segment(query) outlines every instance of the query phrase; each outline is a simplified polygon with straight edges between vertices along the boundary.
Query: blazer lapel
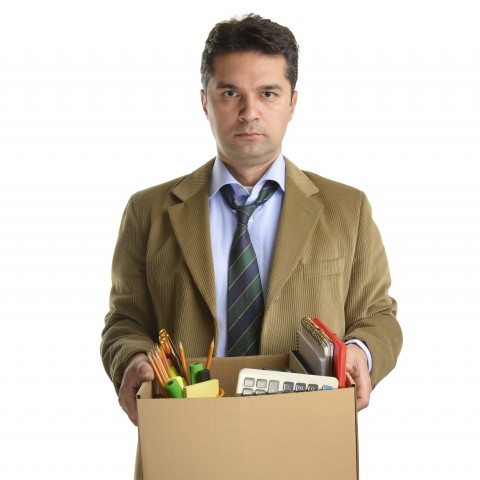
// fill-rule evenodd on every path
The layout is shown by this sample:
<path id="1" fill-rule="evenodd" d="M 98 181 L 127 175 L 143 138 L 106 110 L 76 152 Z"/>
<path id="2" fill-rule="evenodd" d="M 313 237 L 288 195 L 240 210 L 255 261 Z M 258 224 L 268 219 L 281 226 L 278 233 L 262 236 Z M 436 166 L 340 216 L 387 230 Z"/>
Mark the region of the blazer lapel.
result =
<path id="1" fill-rule="evenodd" d="M 173 229 L 190 272 L 197 287 L 209 308 L 214 319 L 217 319 L 213 261 L 211 247 L 208 197 L 209 193 L 209 182 L 213 164 L 213 160 L 186 177 L 173 189 L 173 194 L 181 201 L 177 204 L 170 206 L 168 210 Z M 303 172 L 286 158 L 286 190 L 275 247 L 266 302 L 266 310 L 277 295 L 298 263 L 311 232 L 317 223 L 323 208 L 316 195 L 318 190 Z"/>
<path id="2" fill-rule="evenodd" d="M 312 231 L 317 223 L 323 208 L 316 195 L 318 188 L 310 181 L 306 175 L 291 162 L 285 158 L 286 166 L 286 185 L 284 198 L 273 258 L 269 287 L 265 307 L 267 311 L 269 306 L 276 297 L 301 258 L 302 253 Z"/>
<path id="3" fill-rule="evenodd" d="M 214 273 L 209 222 L 209 182 L 213 164 L 212 160 L 191 174 L 186 176 L 172 191 L 181 202 L 177 204 L 170 206 L 168 210 L 173 229 L 188 267 L 195 283 L 215 319 L 217 318 L 214 277 Z"/>

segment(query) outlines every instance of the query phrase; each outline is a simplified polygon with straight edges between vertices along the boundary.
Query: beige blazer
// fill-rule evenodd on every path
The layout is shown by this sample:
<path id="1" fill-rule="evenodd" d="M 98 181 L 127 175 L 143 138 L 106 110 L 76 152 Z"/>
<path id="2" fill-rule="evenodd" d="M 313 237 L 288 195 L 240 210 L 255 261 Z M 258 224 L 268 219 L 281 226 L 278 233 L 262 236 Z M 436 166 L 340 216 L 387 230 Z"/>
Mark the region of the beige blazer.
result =
<path id="1" fill-rule="evenodd" d="M 260 348 L 260 354 L 286 353 L 295 347 L 297 330 L 304 315 L 321 317 L 342 339 L 357 338 L 366 343 L 373 357 L 372 381 L 374 386 L 394 368 L 402 343 L 402 333 L 396 318 L 396 303 L 388 294 L 390 279 L 388 264 L 379 232 L 371 217 L 371 210 L 365 195 L 358 190 L 300 170 L 286 159 L 286 188 L 274 253 L 269 288 L 266 296 Z M 189 357 L 205 356 L 212 338 L 217 336 L 217 317 L 209 222 L 209 182 L 213 160 L 188 175 L 137 193 L 130 198 L 123 216 L 113 260 L 110 305 L 102 335 L 101 352 L 104 365 L 117 390 L 120 385 L 126 360 L 134 353 L 147 350 L 158 337 L 159 330 L 165 327 L 176 341 L 181 340 Z"/>

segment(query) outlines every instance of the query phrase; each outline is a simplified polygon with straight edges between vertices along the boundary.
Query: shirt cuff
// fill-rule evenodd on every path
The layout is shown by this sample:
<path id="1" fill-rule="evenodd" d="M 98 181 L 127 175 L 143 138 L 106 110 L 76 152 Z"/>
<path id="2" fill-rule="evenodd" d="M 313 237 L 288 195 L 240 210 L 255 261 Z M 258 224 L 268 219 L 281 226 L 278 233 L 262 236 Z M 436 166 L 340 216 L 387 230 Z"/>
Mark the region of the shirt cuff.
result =
<path id="1" fill-rule="evenodd" d="M 367 357 L 368 364 L 368 368 L 369 374 L 371 371 L 373 362 L 371 354 L 368 348 L 365 343 L 360 340 L 356 339 L 350 339 L 345 342 L 346 345 L 350 344 L 354 344 L 360 347 L 365 353 Z"/>

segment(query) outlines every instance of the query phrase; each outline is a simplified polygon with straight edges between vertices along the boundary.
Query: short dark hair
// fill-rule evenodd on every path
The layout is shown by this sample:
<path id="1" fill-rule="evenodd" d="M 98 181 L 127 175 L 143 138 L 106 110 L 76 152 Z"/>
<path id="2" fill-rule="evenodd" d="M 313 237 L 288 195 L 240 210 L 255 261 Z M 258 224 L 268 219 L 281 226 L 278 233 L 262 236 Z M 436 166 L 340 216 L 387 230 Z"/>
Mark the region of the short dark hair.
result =
<path id="1" fill-rule="evenodd" d="M 293 34 L 288 28 L 255 14 L 249 14 L 239 18 L 234 18 L 216 24 L 209 34 L 202 54 L 201 67 L 201 79 L 204 90 L 214 72 L 214 60 L 216 55 L 227 53 L 237 53 L 254 51 L 266 54 L 284 56 L 287 65 L 286 75 L 291 85 L 292 95 L 296 85 L 298 74 L 298 55 L 299 47 Z"/>

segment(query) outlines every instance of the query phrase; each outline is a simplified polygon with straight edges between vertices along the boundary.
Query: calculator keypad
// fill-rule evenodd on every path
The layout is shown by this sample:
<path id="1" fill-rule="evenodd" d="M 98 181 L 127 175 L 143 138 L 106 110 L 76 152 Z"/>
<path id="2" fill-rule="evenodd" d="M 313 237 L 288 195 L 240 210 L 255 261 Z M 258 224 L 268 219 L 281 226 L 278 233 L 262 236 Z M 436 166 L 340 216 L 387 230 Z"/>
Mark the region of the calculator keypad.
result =
<path id="1" fill-rule="evenodd" d="M 271 380 L 269 381 L 268 392 L 270 394 L 274 394 L 279 393 L 280 382 L 277 380 Z"/>
<path id="2" fill-rule="evenodd" d="M 316 384 L 307 384 L 303 382 L 294 383 L 289 381 L 283 382 L 281 390 L 280 387 L 280 381 L 276 380 L 259 379 L 255 380 L 254 378 L 248 377 L 244 379 L 243 386 L 244 386 L 242 394 L 244 396 L 283 393 L 295 392 L 318 391 L 320 387 Z"/>
<path id="3" fill-rule="evenodd" d="M 333 388 L 338 388 L 338 381 L 335 377 L 313 375 L 282 370 L 244 368 L 240 370 L 236 390 L 236 395 L 245 396 L 258 396 L 281 393 L 300 392 L 307 392 L 323 390 L 329 390 Z"/>

